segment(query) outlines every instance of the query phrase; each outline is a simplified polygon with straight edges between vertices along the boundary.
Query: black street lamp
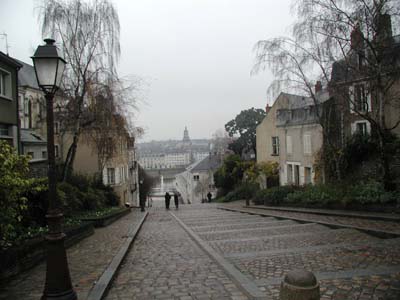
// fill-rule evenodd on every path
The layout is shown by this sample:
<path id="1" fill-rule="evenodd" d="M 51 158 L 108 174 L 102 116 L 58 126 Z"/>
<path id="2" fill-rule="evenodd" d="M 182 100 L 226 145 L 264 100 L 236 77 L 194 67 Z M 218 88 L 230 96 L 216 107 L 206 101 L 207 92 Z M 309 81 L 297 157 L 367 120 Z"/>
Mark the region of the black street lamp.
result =
<path id="1" fill-rule="evenodd" d="M 145 203 L 146 199 L 142 197 L 146 197 L 146 195 L 143 195 L 143 192 L 141 196 L 140 194 L 140 191 L 143 187 L 144 179 L 142 179 L 138 182 L 140 183 L 139 194 L 139 200 L 141 211 L 144 212 L 145 210 Z"/>
<path id="2" fill-rule="evenodd" d="M 60 85 L 62 76 L 66 62 L 63 58 L 59 56 L 58 51 L 53 39 L 45 39 L 46 44 L 38 47 L 32 58 L 38 84 L 45 94 L 47 110 L 47 114 L 46 118 L 47 124 L 47 142 L 48 164 L 48 192 L 49 206 L 46 217 L 49 228 L 49 232 L 46 236 L 47 244 L 47 258 L 46 279 L 44 291 L 41 299 L 76 300 L 77 296 L 72 286 L 64 243 L 65 235 L 62 228 L 63 216 L 57 196 L 56 189 L 56 174 L 54 144 L 54 127 L 53 104 L 54 96 Z"/>

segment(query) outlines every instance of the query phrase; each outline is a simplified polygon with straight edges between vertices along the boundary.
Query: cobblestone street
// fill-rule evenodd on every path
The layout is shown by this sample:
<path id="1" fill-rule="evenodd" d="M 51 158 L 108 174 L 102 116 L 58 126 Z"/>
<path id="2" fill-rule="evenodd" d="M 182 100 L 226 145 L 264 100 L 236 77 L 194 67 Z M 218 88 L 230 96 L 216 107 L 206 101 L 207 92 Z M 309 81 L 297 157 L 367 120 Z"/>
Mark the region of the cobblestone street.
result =
<path id="1" fill-rule="evenodd" d="M 334 229 L 312 222 L 312 218 L 324 218 L 308 214 L 309 222 L 299 222 L 290 219 L 291 214 L 287 213 L 286 218 L 282 218 L 283 211 L 278 218 L 253 214 L 261 210 L 248 209 L 252 214 L 223 210 L 218 207 L 232 207 L 236 205 L 201 204 L 183 205 L 178 209 L 167 211 L 160 200 L 151 208 L 144 224 L 115 277 L 105 298 L 110 300 L 145 299 L 174 299 L 178 300 L 203 299 L 267 299 L 278 300 L 279 289 L 283 276 L 290 270 L 305 269 L 313 272 L 319 281 L 321 289 L 321 299 L 328 300 L 356 299 L 363 300 L 395 300 L 400 299 L 400 238 L 383 239 L 349 228 Z M 142 214 L 136 211 L 107 227 L 96 229 L 96 233 L 68 250 L 72 281 L 80 299 L 85 299 L 122 244 L 129 229 L 135 224 Z M 43 263 L 37 267 L 21 275 L 0 289 L 0 299 L 39 299 L 42 293 L 45 267 Z M 400 223 L 391 221 L 390 231 L 399 231 Z M 366 227 L 374 227 L 377 221 L 362 220 Z M 345 219 L 337 218 L 344 224 Z"/>

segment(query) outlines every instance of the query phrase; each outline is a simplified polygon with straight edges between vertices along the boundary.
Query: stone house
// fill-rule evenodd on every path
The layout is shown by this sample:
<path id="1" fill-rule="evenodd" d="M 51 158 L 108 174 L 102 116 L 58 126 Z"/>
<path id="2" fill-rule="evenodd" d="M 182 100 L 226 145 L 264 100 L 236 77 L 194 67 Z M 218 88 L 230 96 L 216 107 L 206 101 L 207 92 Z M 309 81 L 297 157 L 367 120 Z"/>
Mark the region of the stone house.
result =
<path id="1" fill-rule="evenodd" d="M 400 137 L 400 134 L 400 91 L 400 79 L 398 75 L 400 68 L 400 35 L 392 36 L 392 27 L 390 15 L 379 15 L 376 35 L 372 41 L 367 41 L 360 29 L 356 27 L 351 34 L 351 48 L 345 59 L 334 63 L 332 67 L 331 80 L 329 84 L 330 93 L 333 97 L 336 111 L 338 115 L 336 122 L 337 132 L 335 132 L 336 144 L 341 147 L 345 146 L 350 137 L 356 133 L 367 134 L 374 136 L 378 134 L 376 124 Z"/>
<path id="2" fill-rule="evenodd" d="M 280 185 L 296 185 L 313 184 L 317 181 L 315 169 L 315 161 L 322 144 L 322 129 L 319 120 L 316 106 L 312 98 L 285 93 L 281 93 L 277 98 L 272 106 L 267 108 L 267 114 L 263 121 L 259 124 L 256 130 L 257 144 L 257 162 L 274 162 L 279 163 L 279 177 Z M 326 91 L 318 90 L 316 94 L 318 103 L 325 102 L 330 97 Z M 260 184 L 262 188 L 266 188 L 267 184 L 264 179 Z M 317 109 L 322 110 L 319 104 Z"/>
<path id="3" fill-rule="evenodd" d="M 187 167 L 185 171 L 181 173 L 176 175 L 175 180 L 175 186 L 176 190 L 180 193 L 182 197 L 184 202 L 191 203 L 201 203 L 203 199 L 205 199 L 208 192 L 211 192 L 213 199 L 216 195 L 217 190 L 215 186 L 213 173 L 222 165 L 222 159 L 221 155 L 217 154 L 211 154 L 210 152 L 209 156 Z"/>
<path id="4" fill-rule="evenodd" d="M 19 62 L 0 51 L 0 140 L 4 140 L 20 152 L 19 124 L 18 123 L 18 71 L 22 66 Z"/>

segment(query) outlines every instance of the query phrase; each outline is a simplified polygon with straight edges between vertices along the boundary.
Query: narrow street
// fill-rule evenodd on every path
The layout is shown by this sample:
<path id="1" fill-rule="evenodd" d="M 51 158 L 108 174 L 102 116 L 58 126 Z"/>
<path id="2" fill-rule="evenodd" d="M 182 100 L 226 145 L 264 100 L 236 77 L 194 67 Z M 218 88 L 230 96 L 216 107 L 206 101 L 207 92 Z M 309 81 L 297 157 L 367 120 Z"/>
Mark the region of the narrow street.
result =
<path id="1" fill-rule="evenodd" d="M 115 276 L 104 299 L 112 300 L 139 299 L 175 299 L 180 300 L 199 299 L 231 299 L 235 300 L 254 299 L 279 299 L 279 289 L 283 276 L 290 270 L 305 269 L 313 272 L 320 283 L 321 299 L 339 300 L 348 299 L 371 300 L 375 299 L 396 300 L 400 298 L 400 238 L 379 238 L 351 228 L 334 229 L 314 222 L 321 222 L 321 215 L 303 213 L 301 218 L 308 218 L 309 222 L 299 222 L 289 218 L 299 218 L 299 214 L 241 207 L 241 202 L 230 204 L 204 204 L 182 205 L 178 209 L 165 210 L 163 202 L 159 199 L 154 201 L 148 216 Z M 127 237 L 129 230 L 134 227 L 143 214 L 137 210 L 105 228 L 96 229 L 95 234 L 68 249 L 72 281 L 80 299 L 85 299 L 98 284 L 100 276 L 105 273 Z M 44 282 L 45 264 L 42 263 L 33 269 L 20 275 L 0 288 L 0 299 L 40 299 Z M 400 230 L 400 223 L 364 219 L 359 223 L 357 218 L 329 217 L 329 221 L 333 223 L 373 227 L 395 233 Z M 240 209 L 249 213 L 232 212 L 225 209 Z M 276 214 L 279 218 L 264 214 Z"/>
<path id="2" fill-rule="evenodd" d="M 380 239 L 353 229 L 333 229 L 312 222 L 301 223 L 288 219 L 280 219 L 220 210 L 215 204 L 183 205 L 178 211 L 172 209 L 168 212 L 162 207 L 153 208 L 136 241 L 119 272 L 106 299 L 248 299 L 252 298 L 267 299 L 278 299 L 280 282 L 286 272 L 296 269 L 307 269 L 315 274 L 321 285 L 321 299 L 400 299 L 400 238 Z M 155 206 L 163 206 L 160 201 Z M 375 220 L 368 226 L 374 226 Z M 396 232 L 400 226 L 397 222 Z"/>

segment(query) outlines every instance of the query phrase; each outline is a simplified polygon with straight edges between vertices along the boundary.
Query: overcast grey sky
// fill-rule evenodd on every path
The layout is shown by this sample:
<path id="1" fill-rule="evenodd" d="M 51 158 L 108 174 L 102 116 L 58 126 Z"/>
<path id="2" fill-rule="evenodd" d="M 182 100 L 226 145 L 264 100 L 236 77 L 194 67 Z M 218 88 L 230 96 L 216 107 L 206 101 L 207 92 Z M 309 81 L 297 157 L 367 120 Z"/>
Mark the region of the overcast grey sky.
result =
<path id="1" fill-rule="evenodd" d="M 119 65 L 119 72 L 121 76 L 135 75 L 144 79 L 142 97 L 145 103 L 139 103 L 140 111 L 135 115 L 136 124 L 145 128 L 146 134 L 143 140 L 162 139 L 182 139 L 184 126 L 188 127 L 191 138 L 210 138 L 213 133 L 238 114 L 241 110 L 253 107 L 262 108 L 274 99 L 267 99 L 266 90 L 273 77 L 267 72 L 254 76 L 249 76 L 254 60 L 253 46 L 258 40 L 288 34 L 288 29 L 293 17 L 290 13 L 291 0 L 117 0 L 113 0 L 119 14 L 121 29 L 121 57 Z M 41 40 L 40 29 L 34 9 L 39 2 L 35 0 L 1 0 L 0 19 L 0 33 L 8 34 L 9 54 L 23 61 L 30 63 L 30 57 Z M 0 51 L 6 52 L 4 38 L 0 35 Z"/>

